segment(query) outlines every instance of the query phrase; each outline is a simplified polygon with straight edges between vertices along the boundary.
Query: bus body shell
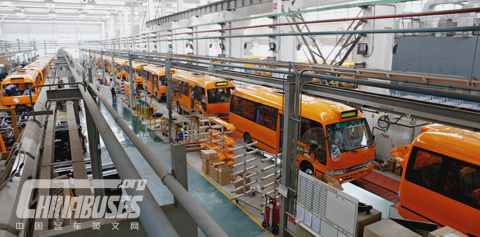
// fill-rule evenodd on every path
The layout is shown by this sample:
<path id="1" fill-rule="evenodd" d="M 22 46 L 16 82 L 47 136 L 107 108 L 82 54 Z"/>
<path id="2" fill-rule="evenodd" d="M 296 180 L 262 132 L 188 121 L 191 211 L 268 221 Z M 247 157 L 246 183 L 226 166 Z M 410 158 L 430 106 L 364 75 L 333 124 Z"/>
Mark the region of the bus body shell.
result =
<path id="1" fill-rule="evenodd" d="M 480 133 L 437 124 L 422 127 L 422 133 L 409 145 L 391 149 L 391 153 L 404 168 L 401 179 L 399 197 L 397 208 L 400 215 L 407 219 L 437 223 L 441 226 L 449 226 L 463 233 L 480 236 L 479 215 L 480 217 L 480 157 Z"/>

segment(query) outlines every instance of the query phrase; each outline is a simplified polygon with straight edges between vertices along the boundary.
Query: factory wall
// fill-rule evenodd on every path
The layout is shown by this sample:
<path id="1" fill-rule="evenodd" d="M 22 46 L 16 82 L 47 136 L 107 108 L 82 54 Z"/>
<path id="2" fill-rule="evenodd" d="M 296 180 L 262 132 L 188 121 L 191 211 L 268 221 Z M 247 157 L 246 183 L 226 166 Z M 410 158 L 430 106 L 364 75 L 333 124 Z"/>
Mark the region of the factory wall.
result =
<path id="1" fill-rule="evenodd" d="M 20 50 L 24 50 L 36 48 L 38 54 L 42 55 L 46 53 L 56 53 L 58 49 L 65 48 L 71 53 L 74 58 L 78 58 L 78 50 L 79 46 L 84 47 L 93 47 L 98 48 L 96 44 L 80 43 L 87 41 L 104 39 L 105 33 L 103 22 L 93 23 L 45 22 L 36 22 L 20 21 L 16 22 L 10 21 L 0 23 L 1 26 L 0 39 L 11 43 L 7 49 L 10 51 L 17 51 L 20 46 Z"/>
<path id="2" fill-rule="evenodd" d="M 393 55 L 392 70 L 408 71 L 439 74 L 480 77 L 480 50 L 477 46 L 477 37 L 432 37 L 422 36 L 420 37 L 397 37 L 394 42 L 398 44 L 396 54 Z M 475 65 L 472 63 L 475 57 Z M 471 49 L 477 49 L 476 51 Z"/>

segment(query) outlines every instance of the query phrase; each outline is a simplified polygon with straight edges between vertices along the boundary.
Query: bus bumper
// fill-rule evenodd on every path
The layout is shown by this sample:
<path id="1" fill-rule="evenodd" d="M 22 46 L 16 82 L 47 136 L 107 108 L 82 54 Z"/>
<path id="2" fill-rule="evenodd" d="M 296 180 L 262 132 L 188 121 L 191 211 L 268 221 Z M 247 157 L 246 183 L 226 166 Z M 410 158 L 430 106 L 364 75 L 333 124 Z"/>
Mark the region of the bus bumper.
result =
<path id="1" fill-rule="evenodd" d="M 372 165 L 363 169 L 348 173 L 344 174 L 345 175 L 334 176 L 335 179 L 340 180 L 338 181 L 342 183 L 344 182 L 348 182 L 356 180 L 368 175 L 372 172 L 374 165 Z"/>

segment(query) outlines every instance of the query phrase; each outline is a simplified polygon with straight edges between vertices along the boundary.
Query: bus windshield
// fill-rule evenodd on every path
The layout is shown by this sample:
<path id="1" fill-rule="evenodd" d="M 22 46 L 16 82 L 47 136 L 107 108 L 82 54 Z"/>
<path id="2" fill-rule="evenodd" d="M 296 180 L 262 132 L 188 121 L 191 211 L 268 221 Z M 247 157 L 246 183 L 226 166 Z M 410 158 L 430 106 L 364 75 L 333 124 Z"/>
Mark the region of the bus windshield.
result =
<path id="1" fill-rule="evenodd" d="M 136 71 L 136 75 L 137 77 L 141 77 L 142 75 L 142 70 L 143 72 L 142 68 L 137 68 Z"/>
<path id="2" fill-rule="evenodd" d="M 17 84 L 5 84 L 3 90 L 3 96 L 14 96 L 29 95 L 30 88 L 33 86 L 32 83 L 19 83 Z M 32 94 L 35 94 L 35 91 L 32 91 Z"/>
<path id="3" fill-rule="evenodd" d="M 373 140 L 371 135 L 369 129 L 366 119 L 365 118 L 353 120 L 332 124 L 326 126 L 330 151 L 336 150 L 335 146 L 342 152 L 352 151 L 364 147 L 369 146 L 373 144 Z"/>
<path id="4" fill-rule="evenodd" d="M 218 88 L 216 89 L 209 89 L 207 92 L 208 98 L 208 102 L 209 104 L 216 103 L 225 103 L 230 102 L 230 97 L 232 88 Z"/>

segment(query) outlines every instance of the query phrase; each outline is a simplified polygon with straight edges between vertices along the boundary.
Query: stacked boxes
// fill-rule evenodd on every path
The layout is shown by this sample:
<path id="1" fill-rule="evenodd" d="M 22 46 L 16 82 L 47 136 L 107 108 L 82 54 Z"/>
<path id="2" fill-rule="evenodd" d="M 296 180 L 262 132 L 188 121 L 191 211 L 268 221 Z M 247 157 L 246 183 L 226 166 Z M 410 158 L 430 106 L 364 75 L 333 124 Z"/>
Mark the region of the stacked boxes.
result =
<path id="1" fill-rule="evenodd" d="M 216 178 L 217 176 L 216 182 L 220 184 L 221 186 L 229 184 L 233 181 L 233 177 L 231 175 L 233 172 L 232 167 L 231 169 L 230 165 L 226 164 L 227 165 L 221 165 L 216 168 Z"/>
<path id="2" fill-rule="evenodd" d="M 204 174 L 209 174 L 209 170 L 210 162 L 211 160 L 218 159 L 218 155 L 216 151 L 212 150 L 203 150 L 202 152 L 201 150 L 202 166 L 202 170 Z"/>
<path id="3" fill-rule="evenodd" d="M 210 160 L 209 173 L 209 174 L 217 183 L 218 178 L 217 177 L 217 167 L 225 164 L 225 161 L 224 161 L 220 159 L 212 159 L 214 160 Z"/>

